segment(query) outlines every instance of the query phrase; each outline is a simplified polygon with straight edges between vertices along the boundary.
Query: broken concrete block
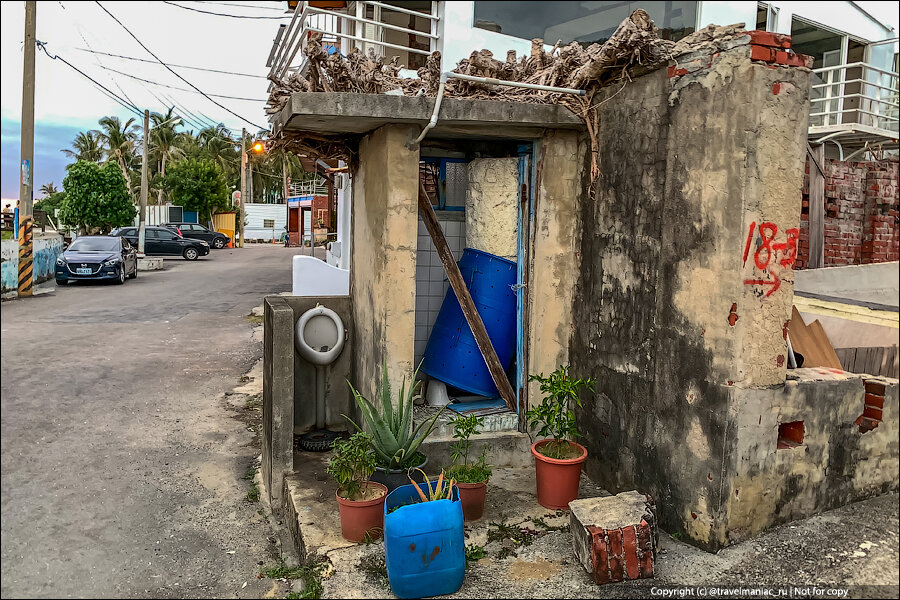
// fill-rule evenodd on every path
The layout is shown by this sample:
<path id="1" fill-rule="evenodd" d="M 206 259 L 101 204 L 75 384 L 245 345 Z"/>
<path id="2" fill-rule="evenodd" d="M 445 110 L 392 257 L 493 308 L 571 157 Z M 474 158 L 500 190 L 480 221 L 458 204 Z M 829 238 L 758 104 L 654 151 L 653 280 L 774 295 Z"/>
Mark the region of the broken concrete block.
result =
<path id="1" fill-rule="evenodd" d="M 655 507 L 650 497 L 631 490 L 614 496 L 581 499 L 573 501 L 568 505 L 571 511 L 570 529 L 572 533 L 575 553 L 580 562 L 598 584 L 652 577 L 658 543 Z"/>

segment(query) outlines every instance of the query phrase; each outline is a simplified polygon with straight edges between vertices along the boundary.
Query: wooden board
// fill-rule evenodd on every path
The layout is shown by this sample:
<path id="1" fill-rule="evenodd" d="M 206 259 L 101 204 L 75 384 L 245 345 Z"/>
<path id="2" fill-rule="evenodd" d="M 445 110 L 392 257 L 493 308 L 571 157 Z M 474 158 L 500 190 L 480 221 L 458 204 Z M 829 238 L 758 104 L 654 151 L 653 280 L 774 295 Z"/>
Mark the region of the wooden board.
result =
<path id="1" fill-rule="evenodd" d="M 824 145 L 820 144 L 813 149 L 807 146 L 810 160 L 809 177 L 809 255 L 807 268 L 812 269 L 824 267 L 824 254 L 825 196 L 824 192 L 825 180 L 823 169 L 824 157 Z"/>
<path id="2" fill-rule="evenodd" d="M 485 328 L 484 324 L 471 296 L 434 212 L 431 201 L 420 177 L 418 205 L 425 225 L 430 235 L 460 306 L 499 393 L 509 410 L 516 411 L 516 397 Z"/>
<path id="3" fill-rule="evenodd" d="M 897 345 L 886 347 L 873 347 L 839 348 L 834 350 L 846 371 L 854 373 L 861 373 L 896 378 L 900 377 L 900 356 Z"/>
<path id="4" fill-rule="evenodd" d="M 792 317 L 789 330 L 790 340 L 793 350 L 797 353 L 802 354 L 804 358 L 803 367 L 824 367 L 844 370 L 841 363 L 821 325 L 817 319 L 807 326 L 804 322 L 795 305 L 792 309 Z"/>

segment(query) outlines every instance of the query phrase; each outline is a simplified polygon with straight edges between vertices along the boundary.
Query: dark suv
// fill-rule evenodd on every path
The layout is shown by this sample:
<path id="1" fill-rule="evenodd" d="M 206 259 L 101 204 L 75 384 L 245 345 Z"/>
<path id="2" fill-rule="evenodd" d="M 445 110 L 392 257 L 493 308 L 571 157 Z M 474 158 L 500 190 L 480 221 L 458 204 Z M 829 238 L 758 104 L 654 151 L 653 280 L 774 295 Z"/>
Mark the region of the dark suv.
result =
<path id="1" fill-rule="evenodd" d="M 229 242 L 230 238 L 224 234 L 209 229 L 201 225 L 194 223 L 189 223 L 177 222 L 163 224 L 163 226 L 172 229 L 176 231 L 186 238 L 197 239 L 205 241 L 212 247 L 218 249 L 224 248 Z"/>
<path id="2" fill-rule="evenodd" d="M 186 239 L 175 231 L 165 227 L 145 226 L 145 255 L 167 255 L 182 256 L 187 260 L 194 260 L 201 256 L 209 255 L 210 249 L 209 244 L 203 241 L 194 239 Z M 113 231 L 110 235 L 126 238 L 133 246 L 138 247 L 138 227 L 125 227 Z"/>

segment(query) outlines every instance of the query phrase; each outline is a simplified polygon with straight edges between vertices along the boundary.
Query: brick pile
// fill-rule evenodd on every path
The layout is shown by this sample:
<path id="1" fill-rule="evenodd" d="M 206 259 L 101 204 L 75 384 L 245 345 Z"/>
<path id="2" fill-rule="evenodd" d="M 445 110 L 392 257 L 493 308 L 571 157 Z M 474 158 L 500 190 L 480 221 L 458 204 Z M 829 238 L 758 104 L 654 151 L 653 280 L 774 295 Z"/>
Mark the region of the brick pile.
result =
<path id="1" fill-rule="evenodd" d="M 579 499 L 570 503 L 571 517 L 570 527 L 576 556 L 597 584 L 601 584 L 648 578 L 653 577 L 658 541 L 655 507 L 650 497 L 631 490 L 609 497 Z"/>

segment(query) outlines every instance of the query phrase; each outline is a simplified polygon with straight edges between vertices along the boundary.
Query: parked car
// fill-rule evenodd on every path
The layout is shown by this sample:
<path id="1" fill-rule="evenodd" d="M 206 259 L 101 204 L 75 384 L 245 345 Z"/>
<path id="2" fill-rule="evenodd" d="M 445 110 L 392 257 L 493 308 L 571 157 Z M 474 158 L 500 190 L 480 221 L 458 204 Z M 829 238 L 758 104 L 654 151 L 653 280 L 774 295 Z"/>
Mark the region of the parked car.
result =
<path id="1" fill-rule="evenodd" d="M 81 236 L 74 240 L 56 260 L 55 278 L 58 285 L 66 285 L 69 281 L 84 280 L 111 280 L 118 284 L 123 284 L 127 278 L 137 278 L 137 261 L 136 250 L 127 239 L 107 236 Z"/>
<path id="2" fill-rule="evenodd" d="M 151 226 L 145 226 L 145 243 L 144 250 L 146 255 L 182 256 L 187 260 L 195 260 L 200 256 L 208 255 L 211 247 L 205 241 L 185 238 L 176 232 L 165 227 Z M 138 227 L 126 227 L 114 230 L 110 235 L 127 239 L 133 247 L 138 247 Z"/>
<path id="3" fill-rule="evenodd" d="M 230 242 L 230 238 L 224 234 L 216 231 L 213 231 L 201 225 L 193 223 L 176 222 L 174 223 L 167 223 L 162 226 L 172 229 L 176 231 L 186 238 L 197 239 L 205 241 L 212 247 L 216 249 L 224 248 Z"/>

